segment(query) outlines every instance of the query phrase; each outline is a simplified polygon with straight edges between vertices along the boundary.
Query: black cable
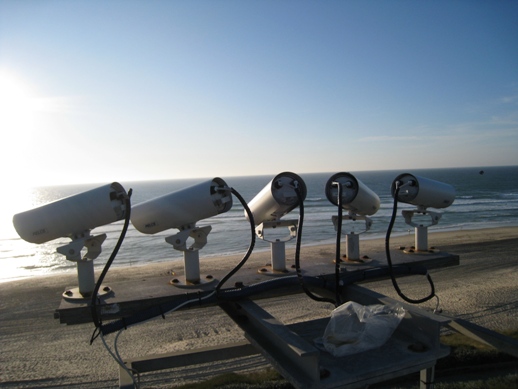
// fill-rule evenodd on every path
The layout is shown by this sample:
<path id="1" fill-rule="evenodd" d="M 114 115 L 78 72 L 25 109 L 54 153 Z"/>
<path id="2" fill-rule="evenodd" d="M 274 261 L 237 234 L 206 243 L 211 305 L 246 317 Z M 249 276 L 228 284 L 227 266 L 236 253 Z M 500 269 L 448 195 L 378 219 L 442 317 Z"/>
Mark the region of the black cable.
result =
<path id="1" fill-rule="evenodd" d="M 293 285 L 298 285 L 299 281 L 296 276 L 287 276 L 285 277 L 272 279 L 240 288 L 236 288 L 222 289 L 218 295 L 215 293 L 207 294 L 201 299 L 193 298 L 192 296 L 186 295 L 180 302 L 178 296 L 171 296 L 172 301 L 163 303 L 159 305 L 150 307 L 136 313 L 131 316 L 115 320 L 102 325 L 100 330 L 104 336 L 118 331 L 122 329 L 163 315 L 165 312 L 174 311 L 180 308 L 187 308 L 196 305 L 200 306 L 205 305 L 215 304 L 221 301 L 229 301 L 238 300 L 266 292 L 271 292 L 271 290 L 285 288 Z M 326 281 L 322 278 L 316 277 L 304 277 L 307 283 L 315 287 L 325 289 L 326 285 Z"/>
<path id="2" fill-rule="evenodd" d="M 238 193 L 232 189 L 232 193 L 242 202 L 249 218 L 252 232 L 252 240 L 247 252 L 239 264 L 219 282 L 217 288 L 218 294 L 208 295 L 196 300 L 186 295 L 185 301 L 178 301 L 176 296 L 174 301 L 155 306 L 136 313 L 130 317 L 123 318 L 103 325 L 95 329 L 104 335 L 115 332 L 127 327 L 159 316 L 163 316 L 165 312 L 197 304 L 213 304 L 222 299 L 227 300 L 240 299 L 274 289 L 287 287 L 292 284 L 298 283 L 309 297 L 317 301 L 337 304 L 334 300 L 313 295 L 307 287 L 307 283 L 316 288 L 333 291 L 338 286 L 343 287 L 338 280 L 334 288 L 321 277 L 302 276 L 300 265 L 300 253 L 304 214 L 304 208 L 302 196 L 299 189 L 295 188 L 299 203 L 299 216 L 295 256 L 296 278 L 290 276 L 266 281 L 241 288 L 221 289 L 224 283 L 241 268 L 251 254 L 255 241 L 255 223 L 251 212 L 246 203 Z M 366 270 L 362 272 L 347 273 L 341 281 L 346 285 L 371 279 L 380 279 L 389 273 L 398 289 L 394 276 L 395 274 L 408 275 L 415 274 L 428 275 L 427 269 L 421 266 L 393 265 L 388 252 L 389 269 L 377 268 Z M 402 296 L 409 303 L 414 301 Z M 394 220 L 392 220 L 389 229 L 391 231 Z M 387 236 L 391 236 L 389 231 Z"/>
<path id="3" fill-rule="evenodd" d="M 101 326 L 101 320 L 98 315 L 97 309 L 98 293 L 102 283 L 121 246 L 124 239 L 130 222 L 131 208 L 131 201 L 132 189 L 129 190 L 125 199 L 125 218 L 123 227 L 121 233 L 117 242 L 107 262 L 104 267 L 102 272 L 98 279 L 92 294 L 91 302 L 91 306 L 92 320 L 96 328 L 93 333 L 90 342 L 91 345 L 95 339 L 99 334 L 99 329 Z"/>
<path id="4" fill-rule="evenodd" d="M 388 263 L 390 271 L 390 276 L 394 287 L 397 293 L 401 298 L 407 302 L 414 304 L 419 304 L 427 301 L 435 297 L 435 289 L 434 284 L 429 273 L 426 271 L 426 276 L 430 285 L 431 289 L 431 293 L 426 297 L 419 299 L 413 299 L 409 298 L 403 294 L 397 283 L 396 279 L 394 275 L 391 257 L 390 252 L 390 237 L 396 217 L 397 213 L 397 208 L 399 189 L 400 191 L 399 183 L 396 183 L 395 188 L 394 195 L 394 201 L 393 210 L 386 236 L 385 243 L 385 249 Z"/>
<path id="5" fill-rule="evenodd" d="M 337 215 L 337 229 L 335 255 L 335 292 L 336 306 L 341 305 L 340 291 L 340 265 L 341 257 L 340 259 L 341 249 L 341 243 L 342 227 L 343 219 L 342 196 L 342 186 L 339 182 L 335 182 L 338 188 L 337 193 L 337 204 L 338 208 Z"/>
<path id="6" fill-rule="evenodd" d="M 216 293 L 218 293 L 225 282 L 237 272 L 246 262 L 250 256 L 254 248 L 255 244 L 256 235 L 255 230 L 255 222 L 253 214 L 247 204 L 243 197 L 233 188 L 231 188 L 232 194 L 236 196 L 243 206 L 247 214 L 250 223 L 251 231 L 251 237 L 250 244 L 247 251 L 242 259 L 238 265 L 233 269 L 224 277 L 220 281 L 216 287 Z"/>
<path id="7" fill-rule="evenodd" d="M 133 325 L 147 321 L 159 316 L 163 317 L 165 320 L 165 313 L 176 310 L 180 308 L 187 308 L 196 305 L 201 306 L 203 302 L 209 304 L 214 304 L 216 301 L 215 293 L 213 292 L 210 294 L 206 295 L 201 298 L 193 298 L 193 296 L 186 296 L 182 301 L 178 301 L 178 296 L 174 296 L 174 301 L 169 302 L 150 307 L 135 313 L 131 316 L 118 319 L 101 326 L 100 331 L 103 335 L 107 335 L 129 327 Z"/>
<path id="8" fill-rule="evenodd" d="M 304 212 L 304 207 L 302 195 L 298 187 L 296 185 L 295 190 L 298 199 L 299 207 L 299 216 L 297 234 L 296 239 L 295 262 L 296 272 L 299 283 L 307 296 L 316 301 L 323 302 L 328 302 L 334 304 L 336 307 L 336 301 L 332 300 L 332 299 L 320 297 L 313 294 L 306 286 L 301 272 L 300 265 L 300 253 L 302 232 L 303 228 Z"/>
<path id="9" fill-rule="evenodd" d="M 171 296 L 172 301 L 163 303 L 157 306 L 153 306 L 133 314 L 132 316 L 119 319 L 103 324 L 99 330 L 104 336 L 121 330 L 131 326 L 163 315 L 167 312 L 176 310 L 179 308 L 188 308 L 195 305 L 209 305 L 218 303 L 218 301 L 236 301 L 266 292 L 268 293 L 275 289 L 281 289 L 301 284 L 298 276 L 296 275 L 272 279 L 240 288 L 236 288 L 222 289 L 217 297 L 214 292 L 210 295 L 206 295 L 200 299 L 186 295 L 183 299 L 179 299 L 179 296 Z M 350 272 L 341 278 L 344 286 L 350 285 L 358 282 L 381 279 L 385 279 L 390 271 L 398 275 L 427 275 L 427 270 L 424 266 L 418 265 L 409 266 L 407 265 L 395 265 L 391 271 L 385 267 L 368 269 L 361 271 Z M 327 282 L 323 277 L 307 276 L 303 276 L 303 282 L 305 286 L 309 285 L 315 288 L 333 291 L 333 285 Z M 335 301 L 327 301 L 333 303 Z"/>
<path id="10" fill-rule="evenodd" d="M 245 200 L 235 189 L 230 188 L 232 194 L 236 196 L 243 206 L 247 214 L 251 228 L 251 240 L 247 251 L 238 265 L 231 270 L 218 284 L 215 289 L 216 297 L 209 295 L 204 296 L 197 299 L 193 299 L 188 297 L 186 301 L 165 303 L 145 309 L 132 315 L 131 317 L 123 318 L 101 326 L 100 331 L 104 335 L 115 332 L 123 328 L 146 321 L 158 316 L 165 318 L 164 313 L 178 309 L 179 306 L 186 307 L 196 304 L 201 305 L 201 301 L 209 303 L 214 303 L 221 288 L 228 279 L 234 275 L 246 262 L 249 258 L 255 245 L 255 223 L 253 215 Z"/>

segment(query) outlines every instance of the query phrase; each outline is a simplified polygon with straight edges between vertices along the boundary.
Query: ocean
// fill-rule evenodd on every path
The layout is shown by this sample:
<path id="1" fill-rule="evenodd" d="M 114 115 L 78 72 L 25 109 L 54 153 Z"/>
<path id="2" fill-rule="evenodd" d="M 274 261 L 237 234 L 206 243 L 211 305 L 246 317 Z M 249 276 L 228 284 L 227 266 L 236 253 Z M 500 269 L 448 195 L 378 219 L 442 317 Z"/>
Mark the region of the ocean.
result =
<path id="1" fill-rule="evenodd" d="M 350 172 L 379 196 L 381 203 L 379 211 L 371 217 L 372 227 L 366 233 L 364 221 L 344 221 L 344 230 L 362 234 L 360 240 L 385 237 L 392 210 L 393 202 L 390 189 L 392 181 L 401 173 L 408 173 L 450 184 L 456 189 L 455 202 L 448 208 L 436 210 L 443 215 L 438 224 L 429 228 L 429 232 L 487 228 L 503 226 L 518 226 L 518 166 L 505 167 L 490 167 Z M 75 272 L 75 264 L 56 252 L 56 248 L 71 241 L 67 237 L 38 245 L 26 242 L 18 236 L 12 224 L 12 215 L 107 183 L 85 185 L 40 187 L 16 194 L 12 204 L 3 205 L 0 222 L 0 282 L 42 275 Z M 302 241 L 302 254 L 304 246 L 335 243 L 336 235 L 331 219 L 338 211 L 327 199 L 324 192 L 325 183 L 335 172 L 306 174 L 295 172 L 305 181 L 307 194 L 304 204 L 305 214 Z M 250 226 L 244 216 L 243 207 L 235 196 L 232 207 L 228 212 L 198 222 L 197 227 L 212 226 L 206 246 L 200 250 L 200 263 L 206 257 L 246 253 L 250 239 Z M 112 266 L 134 266 L 148 263 L 169 261 L 177 269 L 184 255 L 165 242 L 165 238 L 178 232 L 176 228 L 152 235 L 142 234 L 130 225 L 120 250 Z M 120 182 L 127 191 L 132 187 L 133 193 L 131 200 L 133 205 L 202 182 L 207 179 L 174 180 L 130 182 Z M 248 202 L 276 175 L 242 177 L 220 177 Z M 92 234 L 107 233 L 102 253 L 94 262 L 96 269 L 100 271 L 108 259 L 119 237 L 124 222 L 120 221 L 93 229 Z M 401 215 L 401 210 L 416 208 L 410 205 L 399 203 L 398 214 L 392 235 L 414 234 L 413 227 L 408 226 Z M 256 239 L 255 251 L 270 251 L 268 242 Z M 298 219 L 298 207 L 282 219 Z M 295 246 L 295 239 L 286 243 L 287 248 Z"/>

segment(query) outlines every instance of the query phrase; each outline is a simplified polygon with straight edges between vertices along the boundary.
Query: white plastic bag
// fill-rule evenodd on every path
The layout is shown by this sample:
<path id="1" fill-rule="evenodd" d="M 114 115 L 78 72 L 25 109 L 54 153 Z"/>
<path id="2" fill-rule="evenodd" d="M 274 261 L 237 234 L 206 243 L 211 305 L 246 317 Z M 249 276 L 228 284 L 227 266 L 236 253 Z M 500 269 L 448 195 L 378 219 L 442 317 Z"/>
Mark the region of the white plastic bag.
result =
<path id="1" fill-rule="evenodd" d="M 355 302 L 347 302 L 332 311 L 330 320 L 325 330 L 323 337 L 316 340 L 315 343 L 322 349 L 337 357 L 355 354 L 361 352 L 380 347 L 390 338 L 404 316 L 405 312 L 404 308 L 399 304 L 389 305 L 374 305 L 364 306 Z"/>

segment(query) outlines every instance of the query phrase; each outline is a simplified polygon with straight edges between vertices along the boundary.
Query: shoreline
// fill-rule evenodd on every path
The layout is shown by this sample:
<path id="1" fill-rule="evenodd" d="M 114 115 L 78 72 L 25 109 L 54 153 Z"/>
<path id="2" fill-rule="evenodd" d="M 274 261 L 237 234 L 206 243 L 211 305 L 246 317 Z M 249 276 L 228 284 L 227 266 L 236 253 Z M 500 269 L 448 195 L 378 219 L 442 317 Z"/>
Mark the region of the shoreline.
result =
<path id="1" fill-rule="evenodd" d="M 118 367 L 99 340 L 90 345 L 89 341 L 94 328 L 92 323 L 72 326 L 61 325 L 52 315 L 60 303 L 63 290 L 76 282 L 76 274 L 50 275 L 15 281 L 0 283 L 0 366 L 0 386 L 7 388 L 55 387 L 97 388 L 118 387 Z M 460 265 L 431 270 L 444 315 L 458 317 L 499 332 L 518 328 L 518 301 L 515 294 L 518 289 L 518 227 L 429 233 L 429 245 L 460 256 Z M 205 307 L 178 311 L 133 327 L 123 332 L 117 345 L 123 359 L 226 344 L 244 339 L 243 334 L 233 321 L 217 307 Z M 259 355 L 227 361 L 217 361 L 192 368 L 181 368 L 147 374 L 142 377 L 143 385 L 163 388 L 206 379 L 227 371 L 247 372 L 265 369 L 270 365 Z M 260 305 L 281 321 L 287 324 L 329 316 L 333 305 L 316 302 L 301 294 L 260 301 Z M 139 266 L 115 267 L 108 272 L 105 282 L 125 281 L 146 282 L 149 286 L 172 270 L 183 271 L 183 263 L 162 262 Z M 201 271 L 226 272 L 241 260 L 241 254 L 219 258 L 200 258 Z M 405 294 L 415 297 L 428 294 L 428 284 L 419 276 L 397 279 Z M 334 258 L 334 244 L 301 247 L 301 265 L 315 257 Z M 269 262 L 270 252 L 253 253 L 240 272 L 257 271 L 256 267 Z M 360 255 L 383 251 L 384 239 L 360 240 Z M 390 281 L 386 280 L 368 283 L 369 288 L 399 300 Z M 391 247 L 395 249 L 400 245 L 409 246 L 413 245 L 413 234 L 391 238 Z M 434 310 L 435 302 L 431 301 L 421 305 L 423 309 Z M 286 259 L 290 262 L 294 251 L 288 248 Z M 115 337 L 108 336 L 107 340 L 111 345 Z"/>
<path id="2" fill-rule="evenodd" d="M 429 230 L 428 240 L 431 247 L 448 245 L 462 240 L 466 244 L 471 243 L 476 240 L 469 237 L 474 234 L 477 235 L 482 231 L 488 231 L 487 239 L 504 239 L 518 237 L 518 225 L 514 226 L 504 226 L 485 228 L 461 229 L 448 229 L 439 231 Z M 173 260 L 166 259 L 153 262 L 134 262 L 131 264 L 112 264 L 109 272 L 120 271 L 127 269 L 168 265 L 177 268 L 181 267 L 183 261 L 180 257 Z M 365 235 L 360 235 L 360 252 L 379 251 L 384 251 L 384 247 L 385 237 Z M 76 276 L 75 266 L 68 270 L 54 273 L 42 274 L 5 279 L 0 279 L 0 285 L 6 283 L 21 282 L 37 278 Z M 410 246 L 414 244 L 414 231 L 406 233 L 393 234 L 391 238 L 391 245 L 394 250 L 401 245 Z M 335 251 L 335 242 L 325 243 L 318 242 L 316 243 L 303 243 L 301 249 L 301 255 L 304 254 L 305 249 L 312 252 L 318 250 L 321 252 L 326 252 L 330 250 Z M 235 260 L 244 254 L 216 254 L 205 256 L 201 251 L 200 260 L 200 267 L 207 261 Z M 268 248 L 255 249 L 251 257 L 263 257 L 268 260 L 270 253 Z M 286 253 L 287 257 L 294 254 L 294 240 L 286 245 Z M 102 269 L 102 266 L 96 266 L 95 273 L 97 278 Z M 342 251 L 345 251 L 345 239 L 343 236 L 342 241 Z"/>

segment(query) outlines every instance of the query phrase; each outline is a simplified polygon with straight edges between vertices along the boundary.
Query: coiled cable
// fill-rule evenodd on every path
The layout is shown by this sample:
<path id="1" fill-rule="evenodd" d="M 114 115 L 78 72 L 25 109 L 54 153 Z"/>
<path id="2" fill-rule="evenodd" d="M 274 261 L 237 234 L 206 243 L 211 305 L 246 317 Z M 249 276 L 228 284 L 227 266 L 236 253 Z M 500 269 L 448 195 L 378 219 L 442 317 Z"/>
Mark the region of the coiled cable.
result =
<path id="1" fill-rule="evenodd" d="M 390 253 L 390 238 L 393 227 L 396 219 L 397 211 L 398 196 L 400 188 L 400 185 L 397 181 L 395 185 L 393 209 L 391 217 L 387 231 L 385 241 L 385 248 L 387 260 L 389 267 L 391 280 L 394 287 L 398 295 L 405 301 L 409 303 L 415 304 L 419 304 L 427 301 L 435 297 L 435 287 L 430 275 L 427 270 L 426 276 L 431 288 L 431 291 L 429 295 L 423 298 L 419 299 L 412 299 L 403 294 L 398 284 L 394 274 L 391 256 Z"/>

